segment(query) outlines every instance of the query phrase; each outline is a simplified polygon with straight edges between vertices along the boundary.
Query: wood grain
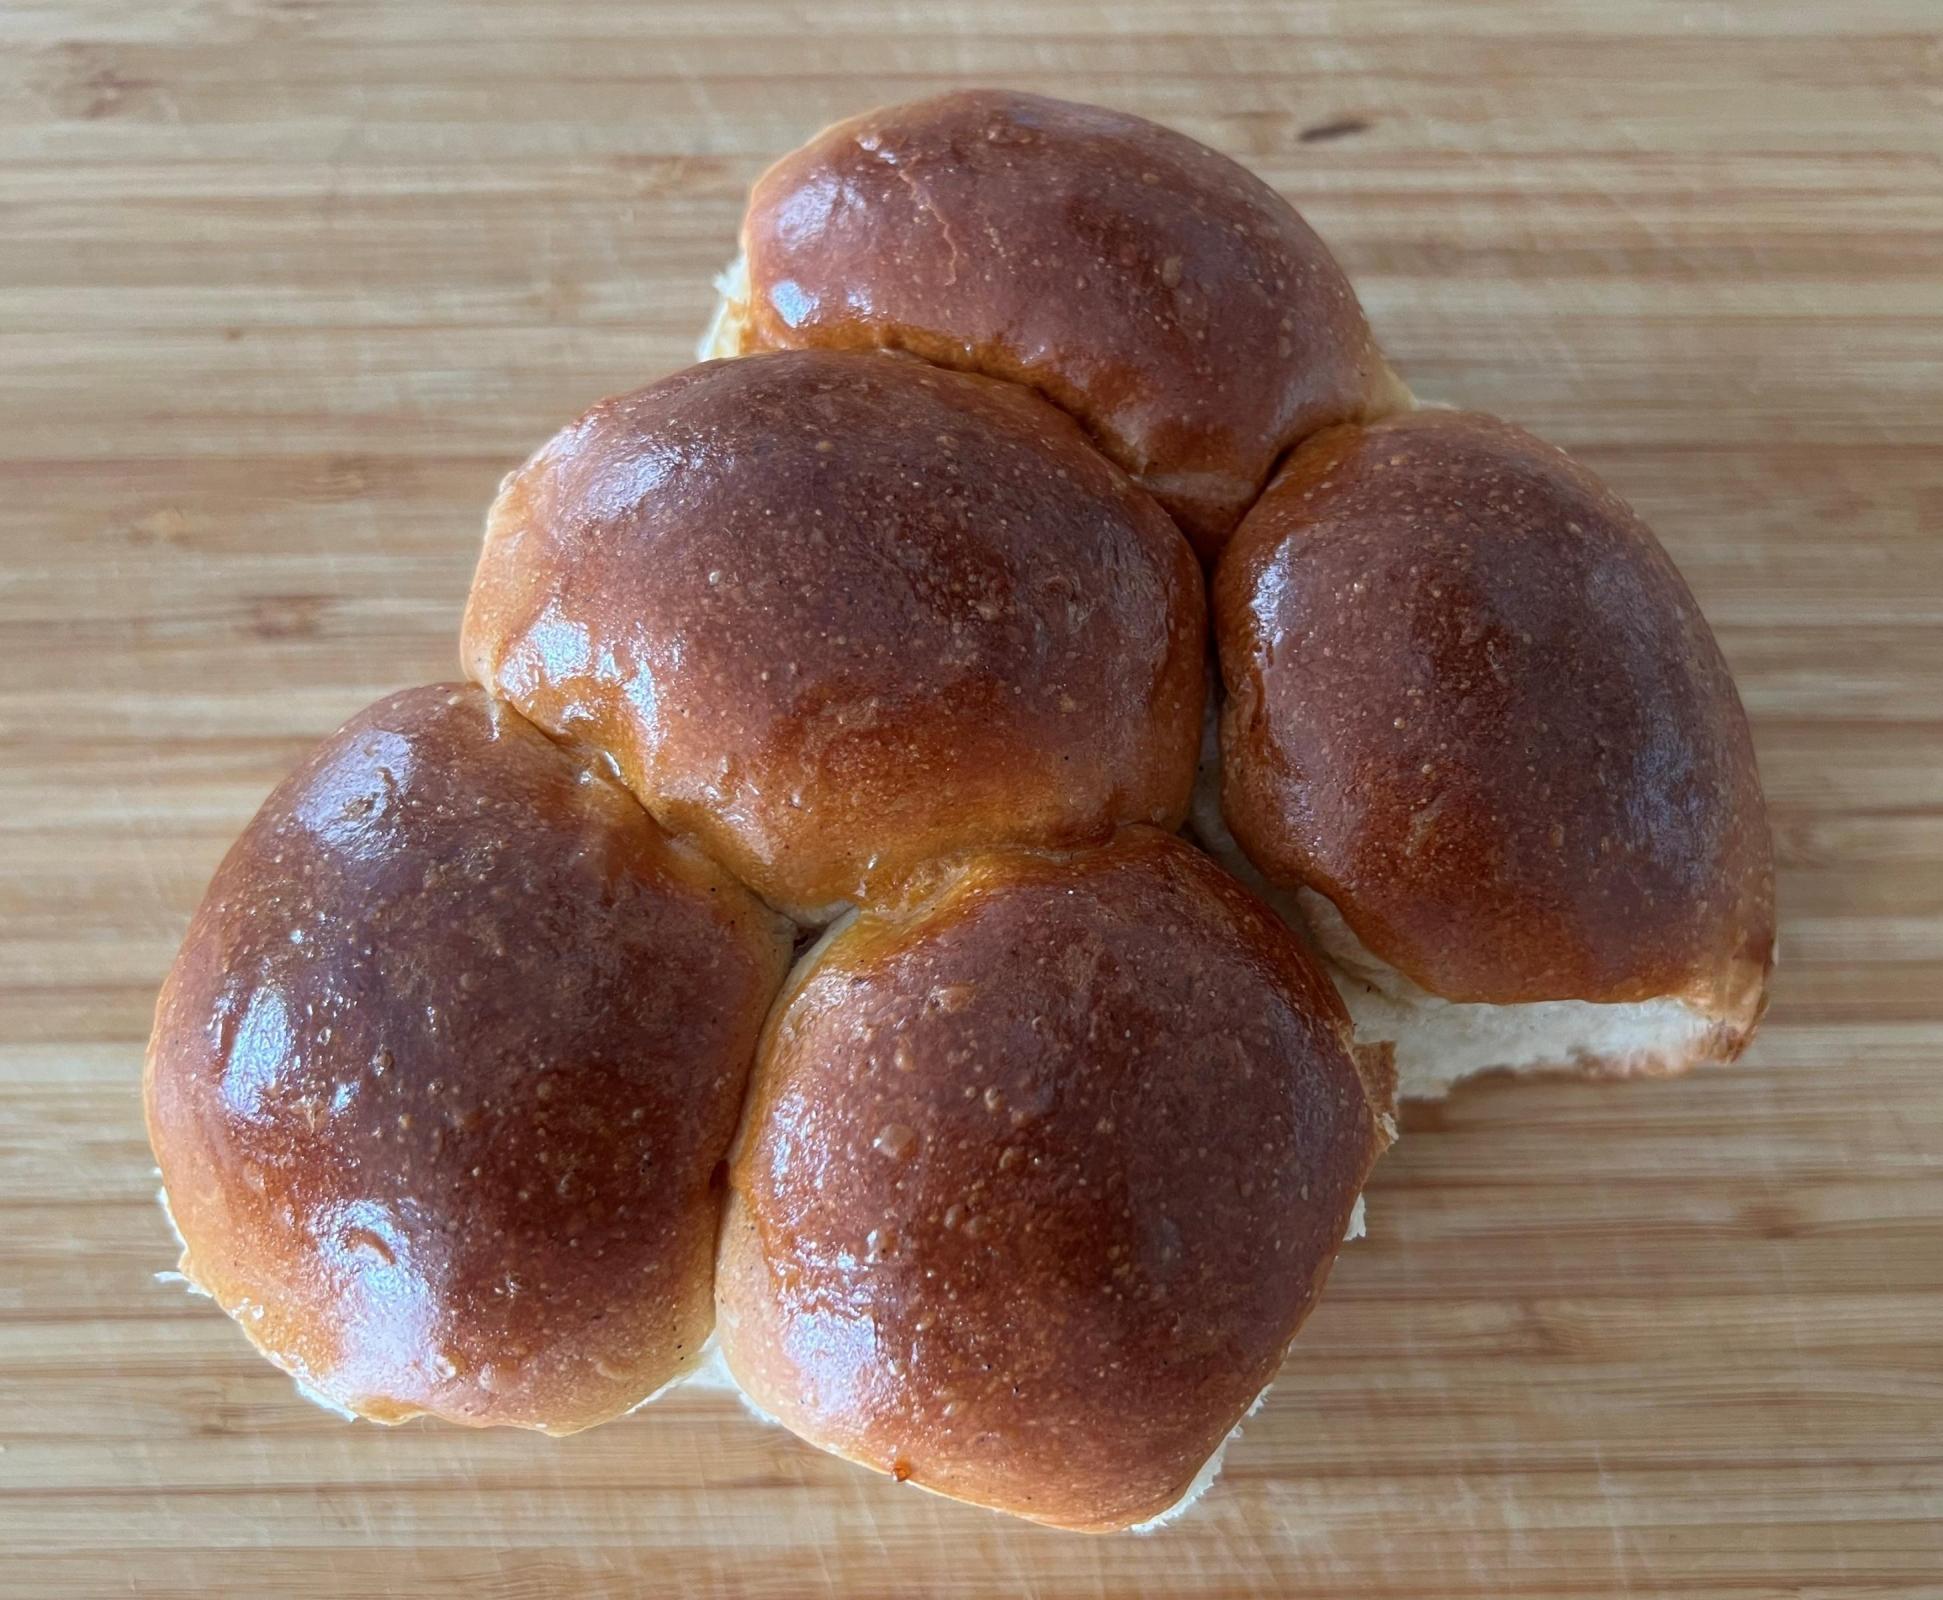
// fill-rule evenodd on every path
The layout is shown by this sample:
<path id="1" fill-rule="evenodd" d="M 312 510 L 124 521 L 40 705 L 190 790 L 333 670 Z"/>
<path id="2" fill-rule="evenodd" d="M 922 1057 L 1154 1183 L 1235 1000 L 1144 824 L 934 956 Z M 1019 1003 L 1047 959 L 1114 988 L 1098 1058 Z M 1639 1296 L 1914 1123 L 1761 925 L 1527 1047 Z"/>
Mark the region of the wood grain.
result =
<path id="1" fill-rule="evenodd" d="M 11 0 L 0 12 L 0 1496 L 0 1590 L 16 1595 L 733 1595 L 1906 1596 L 1943 1593 L 1943 102 L 1935 0 L 1209 4 L 1035 0 L 991 5 L 481 0 Z M 502 473 L 583 404 L 683 363 L 758 168 L 824 121 L 886 99 L 977 80 L 1103 100 L 1171 121 L 1245 159 L 1294 198 L 1339 250 L 1396 360 L 1421 391 L 1504 412 L 1581 453 L 1654 521 L 1715 620 L 1752 712 L 1781 844 L 1784 963 L 1769 1028 L 1741 1067 L 1673 1085 L 1485 1085 L 1416 1117 L 1374 1183 L 1372 1220 L 1209 1503 L 1152 1541 L 1057 1536 L 896 1488 L 743 1421 L 727 1399 L 695 1394 L 577 1440 L 343 1426 L 302 1403 L 217 1314 L 150 1278 L 169 1254 L 139 1120 L 137 1069 L 155 986 L 217 856 L 298 750 L 383 690 L 455 672 L 455 629 L 483 507 Z"/>

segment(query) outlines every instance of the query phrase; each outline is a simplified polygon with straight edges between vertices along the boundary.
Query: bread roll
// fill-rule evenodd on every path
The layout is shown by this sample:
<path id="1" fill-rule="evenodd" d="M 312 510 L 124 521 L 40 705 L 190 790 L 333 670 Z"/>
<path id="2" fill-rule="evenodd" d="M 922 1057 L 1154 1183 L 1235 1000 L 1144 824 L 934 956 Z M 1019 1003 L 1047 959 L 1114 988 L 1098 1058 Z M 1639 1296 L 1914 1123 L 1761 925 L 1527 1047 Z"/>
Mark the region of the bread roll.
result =
<path id="1" fill-rule="evenodd" d="M 592 409 L 509 479 L 493 509 L 462 635 L 468 672 L 548 730 L 596 744 L 665 828 L 690 836 L 776 905 L 812 923 L 939 854 L 995 842 L 1069 844 L 1135 820 L 1178 826 L 1189 802 L 1203 692 L 1205 599 L 1191 551 L 1155 503 L 1091 448 L 1070 420 L 1022 389 L 882 354 L 794 352 L 705 365 Z"/>
<path id="2" fill-rule="evenodd" d="M 711 1329 L 711 1262 L 721 1196 L 712 1176 L 731 1139 L 760 1024 L 788 960 L 790 929 L 718 869 L 666 839 L 628 795 L 475 689 L 440 685 L 397 694 L 352 719 L 277 789 L 224 860 L 194 920 L 160 999 L 145 1081 L 149 1133 L 184 1246 L 182 1271 L 233 1315 L 260 1350 L 327 1402 L 383 1423 L 427 1412 L 455 1422 L 573 1431 L 626 1411 L 690 1366 Z"/>
<path id="3" fill-rule="evenodd" d="M 753 1401 L 814 1445 L 941 1493 L 1062 1527 L 1108 1531 L 1144 1521 L 1174 1504 L 1271 1378 L 1321 1287 L 1385 1134 L 1357 1075 L 1338 998 L 1282 923 L 1195 849 L 1140 827 L 1090 852 L 987 852 L 943 868 L 905 902 L 867 909 L 806 958 L 766 1032 L 733 1167 L 717 1275 L 719 1334 L 728 1365 Z"/>
<path id="4" fill-rule="evenodd" d="M 1670 1072 L 1740 1052 L 1763 1010 L 1774 939 L 1771 844 L 1747 723 L 1723 658 L 1687 587 L 1645 524 L 1587 471 L 1531 435 L 1483 415 L 1427 411 L 1327 432 L 1301 447 L 1239 530 L 1214 579 L 1214 605 L 1222 678 L 1222 798 L 1227 828 L 1272 887 L 1295 893 L 1311 930 L 1333 961 L 1363 1039 L 1393 1039 L 1405 1094 L 1426 1094 L 1483 1067 L 1586 1066 L 1610 1072 Z"/>
<path id="5" fill-rule="evenodd" d="M 770 169 L 755 186 L 743 230 L 743 260 L 732 270 L 706 355 L 784 348 L 892 348 L 1033 387 L 1070 412 L 1112 459 L 1149 489 L 1211 561 L 1288 446 L 1322 426 L 1392 409 L 1408 397 L 1381 357 L 1348 280 L 1319 238 L 1275 191 L 1235 163 L 1183 135 L 1127 114 L 1010 91 L 973 89 L 879 110 L 833 126 Z"/>
<path id="6" fill-rule="evenodd" d="M 356 1414 L 573 1431 L 618 1415 L 695 1368 L 709 1333 L 747 1400 L 819 1447 L 942 1494 L 1069 1529 L 1138 1527 L 1192 1502 L 1318 1297 L 1403 1093 L 1425 1095 L 1491 1066 L 1665 1073 L 1738 1053 L 1761 1017 L 1774 942 L 1771 846 L 1744 714 L 1694 599 L 1639 518 L 1563 454 L 1490 417 L 1410 410 L 1337 263 L 1273 190 L 1192 139 L 1115 112 L 989 89 L 945 95 L 837 124 L 760 179 L 707 349 L 717 360 L 596 406 L 506 479 L 491 510 L 461 637 L 470 687 L 408 690 L 354 718 L 275 792 L 222 864 L 161 994 L 145 1079 L 148 1125 L 191 1278 L 312 1394 Z M 1202 756 L 1209 606 L 1197 553 L 1213 570 L 1221 701 Z M 794 928 L 833 924 L 783 981 Z M 1192 795 L 1196 833 L 1235 875 L 1175 837 Z"/>

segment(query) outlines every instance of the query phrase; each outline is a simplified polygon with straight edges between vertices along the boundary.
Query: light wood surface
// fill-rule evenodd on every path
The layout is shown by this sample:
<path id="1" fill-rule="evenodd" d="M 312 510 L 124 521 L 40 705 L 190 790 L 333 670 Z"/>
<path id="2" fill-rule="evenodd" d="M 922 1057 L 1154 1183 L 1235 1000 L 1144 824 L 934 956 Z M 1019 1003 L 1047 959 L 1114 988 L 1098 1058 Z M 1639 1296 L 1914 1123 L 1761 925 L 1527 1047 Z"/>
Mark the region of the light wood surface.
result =
<path id="1" fill-rule="evenodd" d="M 6 0 L 0 46 L 0 1593 L 26 1595 L 729 1595 L 1904 1596 L 1943 1593 L 1943 98 L 1936 0 L 1526 4 L 833 3 L 288 0 Z M 1247 160 L 1299 203 L 1351 268 L 1383 340 L 1419 391 L 1505 412 L 1582 454 L 1657 525 L 1717 626 L 1752 713 L 1780 842 L 1784 961 L 1768 1028 L 1743 1066 L 1674 1085 L 1494 1084 L 1417 1115 L 1373 1183 L 1371 1222 L 1205 1507 L 1151 1541 L 1054 1535 L 898 1488 L 746 1422 L 726 1397 L 693 1394 L 576 1440 L 344 1425 L 305 1405 L 216 1312 L 150 1277 L 170 1256 L 138 1110 L 138 1061 L 156 985 L 220 851 L 302 747 L 384 690 L 455 673 L 455 629 L 484 505 L 502 473 L 584 404 L 684 363 L 753 174 L 824 121 L 882 100 L 982 80 L 1107 101 L 1170 121 Z"/>

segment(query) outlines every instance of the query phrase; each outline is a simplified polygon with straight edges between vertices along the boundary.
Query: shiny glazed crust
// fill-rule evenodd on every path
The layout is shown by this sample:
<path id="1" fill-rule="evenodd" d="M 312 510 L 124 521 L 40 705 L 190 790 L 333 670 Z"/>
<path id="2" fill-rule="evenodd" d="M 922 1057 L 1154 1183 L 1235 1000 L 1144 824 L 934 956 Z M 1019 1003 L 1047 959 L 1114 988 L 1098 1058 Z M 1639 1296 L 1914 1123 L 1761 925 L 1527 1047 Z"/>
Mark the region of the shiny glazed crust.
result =
<path id="1" fill-rule="evenodd" d="M 573 1431 L 621 1414 L 690 1365 L 711 1328 L 711 1261 L 721 1196 L 712 1176 L 733 1132 L 760 1025 L 789 958 L 789 928 L 718 869 L 666 839 L 631 798 L 472 687 L 435 686 L 398 693 L 351 720 L 275 791 L 220 866 L 161 994 L 144 1083 L 150 1136 L 185 1248 L 182 1270 L 232 1314 L 265 1354 L 338 1406 L 389 1423 L 426 1411 L 454 1422 Z"/>
<path id="2" fill-rule="evenodd" d="M 1123 113 L 1026 94 L 975 89 L 883 109 L 837 124 L 776 164 L 755 186 L 743 230 L 749 297 L 740 310 L 740 349 L 889 347 L 1034 387 L 1077 418 L 1112 459 L 1149 489 L 1211 561 L 1287 447 L 1320 427 L 1393 409 L 1408 397 L 1382 360 L 1347 278 L 1320 239 L 1273 189 L 1229 159 L 1178 133 Z"/>
<path id="3" fill-rule="evenodd" d="M 1216 633 L 1226 694 L 1222 717 L 1223 809 L 1236 840 L 1272 884 L 1324 893 L 1368 950 L 1434 996 L 1499 1004 L 1561 999 L 1616 1003 L 1679 995 L 1730 1023 L 1717 1054 L 1735 1054 L 1759 1016 L 1774 943 L 1771 843 L 1746 720 L 1724 661 L 1686 586 L 1644 523 L 1585 469 L 1531 435 L 1484 415 L 1431 411 L 1326 432 L 1299 450 L 1236 534 L 1213 584 Z"/>
<path id="4" fill-rule="evenodd" d="M 867 910 L 809 959 L 767 1030 L 733 1169 L 717 1277 L 720 1337 L 731 1369 L 757 1405 L 821 1447 L 941 1493 L 1061 1526 L 1105 1531 L 1138 1523 L 1171 1505 L 1270 1379 L 1319 1290 L 1383 1137 L 1348 1049 L 1346 1018 L 1329 984 L 1274 915 L 1189 845 L 1144 827 L 1077 854 L 995 851 L 944 867 L 905 903 Z"/>
<path id="5" fill-rule="evenodd" d="M 353 718 L 274 793 L 220 868 L 161 995 L 145 1081 L 150 1134 L 185 1245 L 182 1268 L 313 1393 L 365 1416 L 575 1430 L 620 1414 L 687 1369 L 717 1319 L 726 1360 L 755 1403 L 815 1445 L 943 1494 L 1069 1529 L 1119 1530 L 1177 1506 L 1274 1372 L 1323 1285 L 1407 1074 L 1451 1060 L 1453 1000 L 1508 1026 L 1635 1042 L 1631 1054 L 1562 1054 L 1586 1069 L 1670 1071 L 1742 1048 L 1760 1016 L 1773 949 L 1772 854 L 1744 716 L 1706 623 L 1651 533 L 1582 467 L 1503 422 L 1409 408 L 1329 251 L 1273 190 L 1195 141 L 1124 114 L 1005 91 L 966 91 L 831 127 L 759 181 L 710 347 L 732 355 L 596 406 L 507 479 L 491 510 L 461 641 L 473 687 L 408 690 Z M 1212 847 L 1319 940 L 1313 951 L 1247 888 L 1181 841 L 1202 725 L 1210 609 L 1196 553 L 1215 570 L 1215 638 L 1226 695 L 1199 822 Z M 860 904 L 784 977 L 792 931 Z M 1534 1020 L 1519 1008 L 1561 1001 L 1603 1013 Z M 1320 960 L 1359 1005 L 1359 1040 Z"/>
<path id="6" fill-rule="evenodd" d="M 1190 549 L 1155 503 L 1093 449 L 1066 417 L 1020 388 L 882 354 L 797 352 L 710 363 L 592 409 L 511 478 L 494 506 L 463 629 L 468 672 L 549 731 L 596 744 L 664 827 L 691 836 L 772 902 L 812 922 L 942 853 L 995 842 L 1073 843 L 1137 820 L 1178 826 L 1192 785 L 1204 685 L 1205 599 Z"/>

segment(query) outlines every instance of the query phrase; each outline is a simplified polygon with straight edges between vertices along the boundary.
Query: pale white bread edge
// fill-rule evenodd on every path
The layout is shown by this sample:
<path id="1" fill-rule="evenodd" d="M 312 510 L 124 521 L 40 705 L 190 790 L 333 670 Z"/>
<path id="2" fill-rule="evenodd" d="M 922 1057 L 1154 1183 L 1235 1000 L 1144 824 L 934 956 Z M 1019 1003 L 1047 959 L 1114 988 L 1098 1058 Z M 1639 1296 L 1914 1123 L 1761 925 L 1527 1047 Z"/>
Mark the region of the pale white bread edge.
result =
<path id="1" fill-rule="evenodd" d="M 1328 898 L 1307 888 L 1295 891 L 1298 908 L 1351 1015 L 1359 1041 L 1393 1045 L 1399 1093 L 1403 1099 L 1435 1099 L 1465 1078 L 1493 1070 L 1586 1069 L 1615 1074 L 1680 1072 L 1703 1055 L 1716 1024 L 1706 1013 L 1673 995 L 1620 1003 L 1555 1000 L 1502 1005 L 1448 1001 L 1425 990 L 1368 951 Z"/>
<path id="2" fill-rule="evenodd" d="M 718 296 L 716 306 L 696 349 L 697 360 L 704 361 L 734 357 L 740 353 L 740 335 L 748 297 L 748 277 L 746 257 L 740 254 L 713 280 Z"/>
<path id="3" fill-rule="evenodd" d="M 1284 891 L 1269 883 L 1246 857 L 1225 824 L 1219 804 L 1218 763 L 1208 754 L 1196 785 L 1190 823 L 1201 845 L 1266 901 L 1318 956 L 1350 1013 L 1357 1045 L 1392 1045 L 1400 1100 L 1433 1100 L 1445 1096 L 1459 1081 L 1490 1071 L 1585 1070 L 1613 1074 L 1682 1072 L 1705 1053 L 1715 1025 L 1709 1015 L 1675 995 L 1624 1003 L 1557 1000 L 1500 1005 L 1449 1001 L 1430 993 L 1366 949 L 1329 898 L 1307 887 Z"/>

